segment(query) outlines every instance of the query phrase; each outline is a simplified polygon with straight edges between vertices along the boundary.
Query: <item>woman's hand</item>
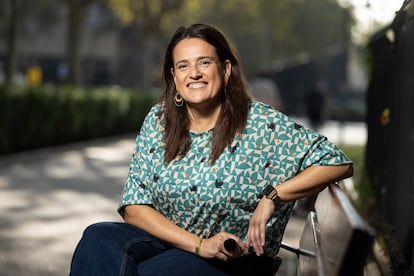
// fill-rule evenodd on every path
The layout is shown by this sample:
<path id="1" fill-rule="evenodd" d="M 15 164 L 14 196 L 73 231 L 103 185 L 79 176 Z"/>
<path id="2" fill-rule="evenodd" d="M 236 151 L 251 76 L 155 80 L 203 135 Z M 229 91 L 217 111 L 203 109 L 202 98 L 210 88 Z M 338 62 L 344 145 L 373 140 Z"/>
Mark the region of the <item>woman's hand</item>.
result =
<path id="1" fill-rule="evenodd" d="M 202 241 L 200 249 L 200 256 L 206 258 L 217 258 L 223 261 L 227 261 L 230 259 L 238 257 L 244 252 L 247 252 L 247 248 L 245 244 L 241 239 L 236 236 L 226 232 L 221 232 L 216 235 Z M 238 248 L 234 252 L 230 252 L 226 250 L 224 246 L 224 242 L 229 238 L 234 239 L 237 244 Z"/>
<path id="2" fill-rule="evenodd" d="M 329 183 L 351 176 L 353 171 L 352 164 L 348 164 L 344 165 L 314 165 L 307 168 L 294 177 L 279 185 L 277 191 L 280 198 L 284 201 L 288 201 L 295 200 L 316 194 L 323 190 Z M 246 246 L 250 248 L 251 244 L 258 257 L 264 253 L 263 249 L 265 242 L 265 231 L 266 225 L 275 210 L 275 205 L 272 200 L 263 197 L 254 212 L 249 224 L 249 228 L 247 233 Z"/>
<path id="3" fill-rule="evenodd" d="M 200 238 L 193 234 L 177 226 L 153 208 L 146 205 L 130 205 L 125 208 L 125 222 L 135 225 L 153 235 L 171 246 L 179 248 L 189 252 L 195 253 L 195 246 L 199 246 Z M 217 258 L 224 261 L 240 256 L 243 252 L 247 252 L 249 250 L 240 238 L 232 234 L 225 232 L 221 232 L 210 238 L 206 239 L 202 241 L 198 251 L 200 256 L 206 258 Z M 229 238 L 234 239 L 238 248 L 233 252 L 228 252 L 224 247 L 224 242 Z"/>
<path id="4" fill-rule="evenodd" d="M 247 233 L 247 237 L 245 245 L 248 249 L 252 245 L 255 252 L 258 257 L 264 253 L 263 249 L 265 242 L 265 231 L 266 225 L 275 210 L 275 205 L 272 200 L 263 197 L 260 201 L 254 212 L 249 224 L 249 228 Z"/>

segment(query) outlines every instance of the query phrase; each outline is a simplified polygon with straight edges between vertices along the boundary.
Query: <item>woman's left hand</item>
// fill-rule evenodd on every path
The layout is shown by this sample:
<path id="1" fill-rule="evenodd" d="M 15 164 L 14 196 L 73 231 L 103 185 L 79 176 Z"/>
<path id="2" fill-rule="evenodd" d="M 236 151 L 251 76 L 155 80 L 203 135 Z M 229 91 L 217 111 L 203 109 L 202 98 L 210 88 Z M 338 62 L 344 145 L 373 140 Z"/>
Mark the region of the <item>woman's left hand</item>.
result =
<path id="1" fill-rule="evenodd" d="M 254 212 L 249 224 L 249 228 L 247 234 L 246 245 L 248 248 L 252 245 L 255 252 L 258 257 L 264 253 L 263 249 L 265 242 L 265 231 L 266 225 L 275 210 L 275 205 L 272 200 L 263 197 L 260 201 L 255 211 Z"/>

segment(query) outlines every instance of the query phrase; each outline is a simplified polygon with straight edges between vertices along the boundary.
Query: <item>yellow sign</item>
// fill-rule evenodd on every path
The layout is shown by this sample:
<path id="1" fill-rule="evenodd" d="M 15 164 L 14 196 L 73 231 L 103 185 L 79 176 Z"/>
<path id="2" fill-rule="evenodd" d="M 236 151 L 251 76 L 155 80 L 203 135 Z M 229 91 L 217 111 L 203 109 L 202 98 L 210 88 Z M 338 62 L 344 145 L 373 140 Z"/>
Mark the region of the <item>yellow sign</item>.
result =
<path id="1" fill-rule="evenodd" d="M 26 78 L 29 84 L 34 85 L 38 85 L 42 83 L 42 78 L 43 76 L 42 72 L 42 68 L 39 66 L 33 66 L 29 68 L 26 73 Z"/>

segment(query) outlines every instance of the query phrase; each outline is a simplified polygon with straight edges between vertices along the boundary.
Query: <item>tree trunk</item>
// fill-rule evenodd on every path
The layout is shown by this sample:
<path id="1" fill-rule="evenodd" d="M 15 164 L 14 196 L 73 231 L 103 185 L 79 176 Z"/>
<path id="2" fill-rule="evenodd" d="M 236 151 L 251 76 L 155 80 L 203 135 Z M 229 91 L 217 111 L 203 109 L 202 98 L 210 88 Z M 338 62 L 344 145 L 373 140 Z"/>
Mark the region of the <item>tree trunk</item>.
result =
<path id="1" fill-rule="evenodd" d="M 7 44 L 6 54 L 5 67 L 5 80 L 7 84 L 13 81 L 13 76 L 15 72 L 16 68 L 17 54 L 17 40 L 18 18 L 18 9 L 20 0 L 7 0 L 7 6 L 9 14 L 9 20 Z"/>
<path id="2" fill-rule="evenodd" d="M 69 73 L 68 78 L 69 83 L 76 84 L 81 84 L 80 74 L 81 68 L 81 59 L 80 50 L 82 31 L 82 25 L 87 5 L 93 1 L 91 0 L 69 0 L 69 17 L 68 24 L 69 24 L 67 45 L 68 45 L 67 53 L 68 73 Z"/>

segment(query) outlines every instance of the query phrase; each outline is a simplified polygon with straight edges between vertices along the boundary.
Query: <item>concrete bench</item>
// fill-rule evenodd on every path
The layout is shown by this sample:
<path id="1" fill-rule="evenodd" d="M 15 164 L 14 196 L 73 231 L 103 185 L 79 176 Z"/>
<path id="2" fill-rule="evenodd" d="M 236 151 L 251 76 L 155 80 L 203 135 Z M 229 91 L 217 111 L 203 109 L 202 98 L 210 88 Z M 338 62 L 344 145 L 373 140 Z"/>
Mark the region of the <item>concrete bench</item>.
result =
<path id="1" fill-rule="evenodd" d="M 307 221 L 300 237 L 299 249 L 283 242 L 281 248 L 295 253 L 297 256 L 298 264 L 297 269 L 298 275 L 324 275 L 328 276 L 337 275 L 363 275 L 365 265 L 367 257 L 372 249 L 374 238 L 374 231 L 367 225 L 354 208 L 345 194 L 337 184 L 331 184 L 318 194 L 314 205 L 314 209 L 308 213 Z"/>

